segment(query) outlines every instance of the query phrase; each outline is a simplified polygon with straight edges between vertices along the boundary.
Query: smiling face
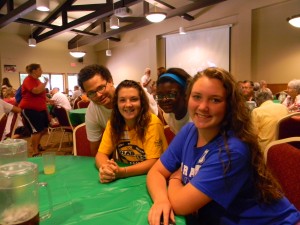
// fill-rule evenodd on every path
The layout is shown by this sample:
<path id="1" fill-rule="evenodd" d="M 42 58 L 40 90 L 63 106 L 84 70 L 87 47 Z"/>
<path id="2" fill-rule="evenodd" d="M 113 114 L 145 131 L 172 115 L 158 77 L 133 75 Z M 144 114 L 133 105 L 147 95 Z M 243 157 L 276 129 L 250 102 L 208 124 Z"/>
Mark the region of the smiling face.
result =
<path id="1" fill-rule="evenodd" d="M 194 84 L 192 88 L 188 103 L 188 110 L 191 117 L 195 125 L 199 130 L 211 132 L 219 132 L 222 122 L 225 116 L 226 110 L 226 91 L 222 83 L 218 79 L 214 79 L 203 76 L 198 79 Z"/>
<path id="2" fill-rule="evenodd" d="M 89 99 L 95 103 L 95 104 L 102 105 L 107 108 L 112 108 L 112 100 L 114 93 L 115 89 L 112 82 L 111 81 L 109 82 L 105 80 L 98 74 L 97 74 L 90 79 L 82 83 L 85 91 L 89 97 Z"/>
<path id="3" fill-rule="evenodd" d="M 141 103 L 139 93 L 137 89 L 132 87 L 126 88 L 124 87 L 119 90 L 118 95 L 117 103 L 118 105 L 118 109 L 120 113 L 123 117 L 127 125 L 127 126 L 131 127 L 135 126 L 136 120 L 141 110 Z"/>
<path id="4" fill-rule="evenodd" d="M 177 83 L 173 82 L 166 82 L 164 83 L 160 83 L 157 87 L 156 95 L 156 99 L 161 109 L 166 113 L 174 113 L 179 109 L 183 107 L 186 107 L 184 94 L 180 93 L 182 92 L 180 87 Z"/>

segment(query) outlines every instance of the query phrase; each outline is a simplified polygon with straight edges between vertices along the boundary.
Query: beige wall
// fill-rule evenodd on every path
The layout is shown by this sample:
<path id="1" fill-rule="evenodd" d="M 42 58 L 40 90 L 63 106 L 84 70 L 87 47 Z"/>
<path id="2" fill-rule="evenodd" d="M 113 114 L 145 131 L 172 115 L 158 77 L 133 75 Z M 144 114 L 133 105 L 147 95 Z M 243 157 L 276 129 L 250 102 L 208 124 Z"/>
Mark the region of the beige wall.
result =
<path id="1" fill-rule="evenodd" d="M 3 64 L 16 64 L 18 72 L 23 71 L 26 65 L 33 62 L 40 63 L 45 72 L 53 72 L 76 73 L 85 65 L 97 62 L 106 65 L 111 71 L 116 85 L 123 79 L 133 79 L 139 81 L 145 67 L 150 67 L 152 71 L 152 78 L 156 80 L 156 68 L 165 64 L 162 46 L 161 35 L 178 32 L 178 27 L 182 25 L 191 30 L 232 24 L 231 49 L 231 70 L 237 80 L 250 79 L 254 81 L 264 79 L 270 83 L 286 83 L 291 79 L 299 77 L 300 45 L 300 29 L 293 28 L 286 21 L 287 17 L 300 13 L 300 0 L 228 0 L 214 6 L 197 11 L 195 21 L 186 21 L 177 16 L 158 24 L 154 24 L 122 34 L 120 42 L 110 42 L 112 57 L 105 57 L 105 51 L 108 45 L 105 41 L 93 47 L 89 46 L 82 47 L 89 52 L 82 63 L 77 63 L 77 67 L 71 67 L 69 63 L 77 61 L 68 54 L 67 44 L 53 40 L 46 41 L 38 44 L 36 48 L 28 47 L 25 39 L 17 36 L 2 33 L 0 28 L 0 60 L 2 77 L 7 76 L 12 78 L 15 86 L 19 85 L 18 73 L 3 73 Z"/>

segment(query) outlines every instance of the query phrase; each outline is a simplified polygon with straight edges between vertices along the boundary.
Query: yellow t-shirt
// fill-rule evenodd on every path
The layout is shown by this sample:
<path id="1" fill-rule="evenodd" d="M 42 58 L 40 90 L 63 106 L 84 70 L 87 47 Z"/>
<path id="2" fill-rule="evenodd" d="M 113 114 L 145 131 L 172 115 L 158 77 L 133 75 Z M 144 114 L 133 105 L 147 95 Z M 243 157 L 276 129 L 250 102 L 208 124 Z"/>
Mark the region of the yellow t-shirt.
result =
<path id="1" fill-rule="evenodd" d="M 166 150 L 168 146 L 167 141 L 164 134 L 164 127 L 162 123 L 158 117 L 151 113 L 151 119 L 146 131 L 144 142 L 139 139 L 135 130 L 133 129 L 129 131 L 126 126 L 122 137 L 118 144 L 115 150 L 111 138 L 111 125 L 109 120 L 107 123 L 100 146 L 98 150 L 100 152 L 107 155 L 115 154 L 118 161 L 132 165 L 143 161 L 147 159 L 159 158 L 162 153 Z"/>

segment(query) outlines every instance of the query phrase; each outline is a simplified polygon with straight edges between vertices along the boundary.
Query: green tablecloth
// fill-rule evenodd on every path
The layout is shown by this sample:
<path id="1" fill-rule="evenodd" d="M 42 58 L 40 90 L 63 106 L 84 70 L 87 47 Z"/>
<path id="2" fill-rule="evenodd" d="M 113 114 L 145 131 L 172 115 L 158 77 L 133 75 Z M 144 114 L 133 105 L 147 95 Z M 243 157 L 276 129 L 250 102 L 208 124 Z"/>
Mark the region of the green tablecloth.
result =
<path id="1" fill-rule="evenodd" d="M 148 212 L 152 203 L 151 199 L 146 188 L 146 175 L 117 180 L 108 184 L 101 184 L 98 180 L 98 171 L 95 166 L 94 158 L 90 157 L 62 156 L 56 156 L 56 173 L 52 175 L 43 175 L 42 159 L 39 157 L 29 159 L 30 161 L 38 164 L 39 172 L 39 182 L 47 182 L 52 196 L 53 204 L 53 212 L 52 217 L 41 222 L 40 225 L 69 225 L 73 224 L 92 225 L 148 225 L 147 218 Z M 40 214 L 43 214 L 47 209 L 48 200 L 46 191 L 40 188 Z M 182 225 L 186 222 L 183 217 L 176 217 L 176 225 Z"/>
<path id="2" fill-rule="evenodd" d="M 79 109 L 70 110 L 69 112 L 70 120 L 73 126 L 75 126 L 85 122 L 85 116 L 87 108 L 81 108 Z"/>

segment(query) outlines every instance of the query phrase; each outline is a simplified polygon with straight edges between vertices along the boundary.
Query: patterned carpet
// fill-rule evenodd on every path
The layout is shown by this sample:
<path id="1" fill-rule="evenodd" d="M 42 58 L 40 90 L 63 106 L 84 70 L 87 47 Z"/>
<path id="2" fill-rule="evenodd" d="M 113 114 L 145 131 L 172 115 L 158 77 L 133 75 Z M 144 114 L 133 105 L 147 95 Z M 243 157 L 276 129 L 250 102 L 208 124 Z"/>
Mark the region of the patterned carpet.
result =
<path id="1" fill-rule="evenodd" d="M 62 132 L 60 131 L 54 131 L 54 133 L 52 135 L 51 139 L 48 144 L 48 146 L 46 146 L 47 140 L 49 135 L 48 133 L 43 136 L 41 141 L 41 145 L 45 150 L 46 151 L 54 151 L 58 152 L 55 154 L 60 155 L 72 155 L 73 147 L 72 135 L 68 133 L 65 134 L 63 138 L 62 146 L 59 152 L 58 150 L 60 141 L 62 134 Z M 26 140 L 28 144 L 28 157 L 31 157 L 32 155 L 31 144 L 30 137 L 28 138 L 24 138 L 24 140 Z M 42 150 L 41 153 L 43 152 Z"/>

